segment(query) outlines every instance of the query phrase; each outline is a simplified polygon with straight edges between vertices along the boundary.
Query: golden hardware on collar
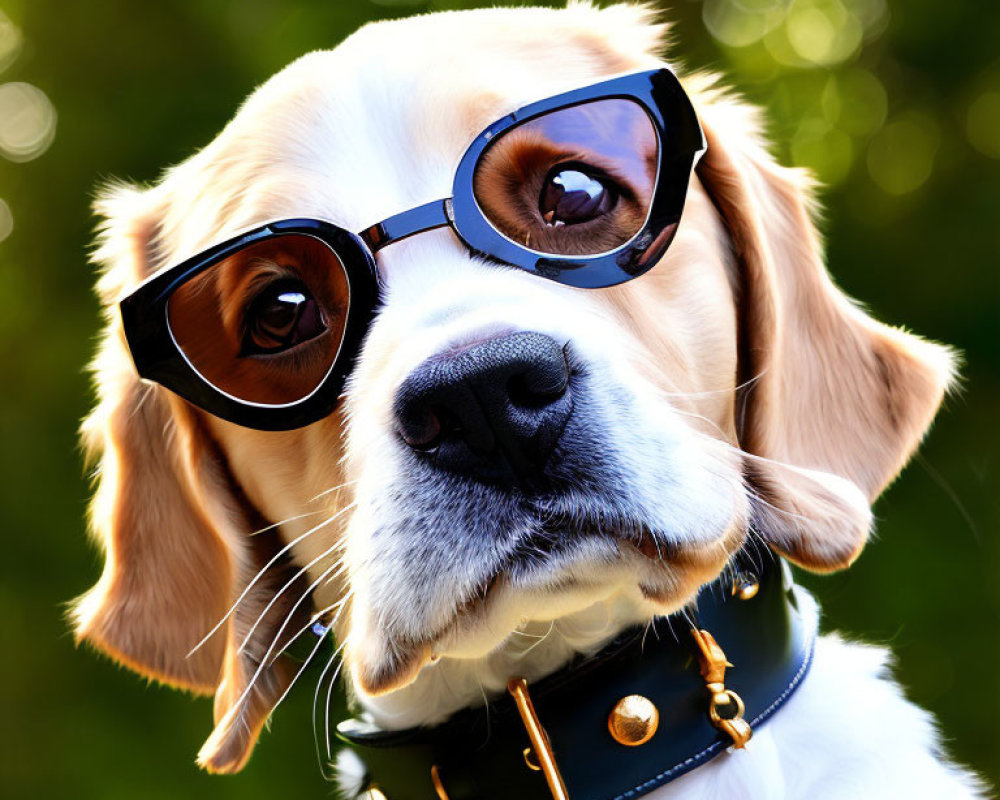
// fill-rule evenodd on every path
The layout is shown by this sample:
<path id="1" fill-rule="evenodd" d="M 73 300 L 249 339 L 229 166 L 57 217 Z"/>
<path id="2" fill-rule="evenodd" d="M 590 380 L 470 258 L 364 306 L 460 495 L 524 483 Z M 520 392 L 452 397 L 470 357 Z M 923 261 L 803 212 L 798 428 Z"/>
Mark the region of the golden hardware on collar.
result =
<path id="1" fill-rule="evenodd" d="M 741 600 L 746 601 L 751 599 L 757 595 L 760 587 L 759 580 L 755 574 L 748 572 L 742 572 L 737 574 L 733 580 L 731 594 Z"/>
<path id="2" fill-rule="evenodd" d="M 439 800 L 450 800 L 441 780 L 438 768 L 436 765 L 432 765 L 430 771 L 431 780 Z"/>
<path id="3" fill-rule="evenodd" d="M 655 705 L 647 698 L 641 695 L 633 694 L 622 698 L 614 707 L 608 717 L 608 728 L 611 735 L 619 744 L 632 747 L 644 744 L 650 740 L 656 732 L 659 722 L 659 712 Z"/>
<path id="4" fill-rule="evenodd" d="M 709 631 L 692 628 L 692 634 L 699 648 L 700 671 L 708 690 L 712 695 L 709 706 L 709 717 L 713 726 L 729 735 L 736 749 L 743 748 L 752 736 L 752 730 L 748 722 L 743 718 L 745 706 L 738 694 L 726 688 L 724 682 L 726 669 L 733 666 L 727 659 L 725 653 Z M 723 717 L 719 709 L 730 709 L 734 709 Z"/>
<path id="5" fill-rule="evenodd" d="M 385 795 L 376 785 L 372 785 L 365 790 L 360 797 L 364 800 L 387 800 Z"/>
<path id="6" fill-rule="evenodd" d="M 540 722 L 528 692 L 527 681 L 522 678 L 511 678 L 507 687 L 514 700 L 531 743 L 533 752 L 543 773 L 554 800 L 570 800 L 553 753 L 548 736 Z"/>

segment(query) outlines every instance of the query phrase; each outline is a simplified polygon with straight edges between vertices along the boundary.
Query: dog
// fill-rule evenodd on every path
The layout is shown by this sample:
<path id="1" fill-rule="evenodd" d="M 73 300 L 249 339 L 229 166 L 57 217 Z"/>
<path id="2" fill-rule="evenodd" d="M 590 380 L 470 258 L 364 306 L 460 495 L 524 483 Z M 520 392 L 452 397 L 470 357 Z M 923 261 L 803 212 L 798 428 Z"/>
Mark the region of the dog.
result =
<path id="1" fill-rule="evenodd" d="M 703 73 L 649 95 L 695 113 L 687 123 L 667 113 L 655 132 L 641 113 L 634 137 L 622 117 L 597 137 L 635 156 L 625 189 L 611 189 L 615 170 L 572 164 L 541 174 L 542 130 L 511 122 L 523 106 L 640 74 L 673 85 L 661 55 L 666 30 L 646 7 L 573 3 L 564 9 L 517 8 L 442 13 L 366 26 L 332 50 L 305 55 L 256 90 L 216 139 L 149 188 L 107 186 L 95 205 L 102 221 L 96 253 L 107 326 L 93 366 L 99 400 L 81 433 L 98 475 L 89 522 L 106 559 L 100 580 L 73 607 L 75 635 L 128 667 L 165 684 L 215 696 L 215 727 L 197 759 L 209 771 L 227 773 L 243 768 L 266 721 L 299 674 L 282 651 L 315 622 L 334 637 L 350 701 L 377 735 L 443 728 L 458 716 L 514 693 L 537 761 L 586 762 L 599 754 L 563 751 L 538 701 L 553 741 L 531 737 L 525 690 L 601 651 L 627 630 L 691 616 L 747 555 L 760 573 L 772 552 L 808 571 L 845 569 L 860 554 L 871 527 L 870 504 L 910 458 L 955 376 L 950 349 L 876 322 L 836 287 L 825 270 L 810 179 L 769 156 L 758 112 Z M 888 674 L 886 652 L 825 635 L 813 643 L 770 719 L 739 731 L 668 780 L 618 787 L 622 797 L 979 797 L 985 791 L 975 776 L 945 759 L 930 715 L 907 702 Z M 252 256 L 197 275 L 166 299 L 172 359 L 157 383 L 143 379 L 138 334 L 160 319 L 122 297 L 165 297 L 159 277 L 248 230 L 263 231 Z M 268 297 L 231 354 L 224 341 L 247 283 L 317 259 L 342 282 L 311 298 L 290 284 Z M 613 260 L 615 249 L 646 224 L 654 184 L 684 208 L 633 261 Z M 716 704 L 727 657 L 737 666 L 723 679 L 738 690 L 741 660 L 694 628 Z M 365 290 L 375 298 L 361 328 L 331 333 L 333 309 L 359 302 Z M 354 755 L 338 758 L 347 797 L 375 791 Z M 266 224 L 287 219 L 326 221 L 290 248 Z M 558 794 L 558 764 L 520 764 L 529 779 Z M 460 797 L 437 765 L 415 796 Z M 348 366 L 331 367 L 318 349 L 352 340 L 358 350 Z M 618 277 L 592 284 L 579 255 L 596 254 Z M 473 141 L 483 144 L 472 175 L 454 169 Z M 798 589 L 802 630 L 815 631 L 817 611 Z M 263 385 L 256 370 L 274 370 L 268 396 L 242 397 Z M 540 220 L 522 237 L 516 219 L 526 207 Z M 329 372 L 273 359 L 287 350 Z M 317 238 L 340 236 L 335 264 Z M 435 217 L 420 227 L 404 214 L 415 207 Z M 557 250 L 553 263 L 517 260 Z M 613 108 L 594 108 L 595 131 Z M 622 748 L 654 760 L 656 748 Z M 581 232 L 605 218 L 600 235 Z"/>

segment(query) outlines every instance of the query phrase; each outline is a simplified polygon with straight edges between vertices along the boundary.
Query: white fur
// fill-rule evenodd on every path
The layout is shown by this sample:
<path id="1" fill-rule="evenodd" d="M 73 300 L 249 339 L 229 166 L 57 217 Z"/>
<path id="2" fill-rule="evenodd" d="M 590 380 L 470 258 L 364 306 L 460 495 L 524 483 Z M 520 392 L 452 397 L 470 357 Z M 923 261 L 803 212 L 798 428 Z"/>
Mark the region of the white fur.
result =
<path id="1" fill-rule="evenodd" d="M 282 533 L 317 583 L 337 557 L 342 536 L 351 596 L 349 625 L 341 624 L 355 697 L 372 720 L 389 729 L 437 722 L 453 711 L 501 691 L 512 671 L 533 678 L 553 671 L 576 652 L 590 652 L 627 625 L 677 610 L 713 573 L 684 586 L 644 559 L 584 541 L 572 555 L 519 585 L 500 585 L 481 614 L 457 618 L 476 585 L 472 559 L 458 553 L 425 583 L 412 583 L 412 544 L 401 522 L 412 510 L 392 498 L 411 478 L 391 418 L 394 390 L 426 357 L 489 332 L 511 329 L 543 332 L 571 345 L 591 370 L 594 422 L 621 477 L 620 495 L 634 515 L 654 525 L 667 543 L 714 553 L 720 570 L 748 519 L 740 460 L 735 447 L 733 376 L 737 371 L 731 246 L 713 205 L 695 180 L 676 241 L 656 270 L 602 297 L 480 262 L 448 231 L 429 232 L 386 249 L 377 258 L 386 287 L 385 306 L 374 323 L 347 395 L 347 443 L 338 451 L 321 422 L 295 440 L 294 459 L 271 439 L 214 420 L 209 422 L 245 495 L 267 519 L 283 521 Z M 171 264 L 246 226 L 280 217 L 316 216 L 356 231 L 401 210 L 450 194 L 454 167 L 467 144 L 486 124 L 521 105 L 619 72 L 660 65 L 654 50 L 661 34 L 644 10 L 623 5 L 600 11 L 576 2 L 566 10 L 498 10 L 427 17 L 365 28 L 333 51 L 308 55 L 262 86 L 214 143 L 167 175 L 147 201 L 160 206 L 157 258 Z M 894 798 L 976 797 L 975 779 L 941 761 L 929 716 L 907 702 L 885 673 L 885 653 L 827 637 L 820 642 L 812 672 L 787 706 L 757 732 L 747 752 L 725 754 L 649 796 L 658 798 Z M 366 694 L 356 679 L 355 664 L 401 637 L 444 631 L 432 644 L 441 660 L 423 667 L 412 682 L 380 697 Z M 345 588 L 339 576 L 316 589 L 317 607 L 331 606 Z M 659 306 L 636 317 L 648 324 L 638 333 L 627 306 L 655 294 Z M 303 536 L 315 522 L 305 508 L 329 517 L 350 509 L 320 536 Z M 639 580 L 665 583 L 666 601 L 654 602 L 637 589 Z M 578 581 L 574 590 L 554 589 L 568 576 Z"/>
<path id="2" fill-rule="evenodd" d="M 930 715 L 907 700 L 889 672 L 889 654 L 881 648 L 847 642 L 834 634 L 819 638 L 811 670 L 796 693 L 778 713 L 757 730 L 745 751 L 726 752 L 699 768 L 646 796 L 651 800 L 708 800 L 739 797 L 749 800 L 859 800 L 863 798 L 905 798 L 909 800 L 960 800 L 987 796 L 984 785 L 968 772 L 941 759 L 940 738 Z"/>

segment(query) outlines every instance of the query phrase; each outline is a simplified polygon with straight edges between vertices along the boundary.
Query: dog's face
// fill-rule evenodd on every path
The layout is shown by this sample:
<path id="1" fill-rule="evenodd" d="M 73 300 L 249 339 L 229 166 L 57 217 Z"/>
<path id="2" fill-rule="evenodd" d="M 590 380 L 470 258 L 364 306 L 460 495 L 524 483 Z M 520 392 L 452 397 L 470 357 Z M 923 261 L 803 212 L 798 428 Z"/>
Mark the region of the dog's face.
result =
<path id="1" fill-rule="evenodd" d="M 113 313 L 96 369 L 101 403 L 84 428 L 87 441 L 103 466 L 92 522 L 108 553 L 105 574 L 77 608 L 78 632 L 132 667 L 171 683 L 216 693 L 217 728 L 202 753 L 202 763 L 215 770 L 239 769 L 291 675 L 279 652 L 315 611 L 334 623 L 354 692 L 371 711 L 403 723 L 431 720 L 468 698 L 437 699 L 437 708 L 413 711 L 434 673 L 500 680 L 513 658 L 541 672 L 571 648 L 592 646 L 624 624 L 679 610 L 752 534 L 808 568 L 831 569 L 849 564 L 865 541 L 871 500 L 900 468 L 933 416 L 950 373 L 946 351 L 871 321 L 839 294 L 824 272 L 801 178 L 774 165 L 761 147 L 753 113 L 695 76 L 686 82 L 709 139 L 675 241 L 659 265 L 642 277 L 607 290 L 574 289 L 474 257 L 448 228 L 421 234 L 378 253 L 384 296 L 340 405 L 328 418 L 292 432 L 259 432 L 217 419 L 134 377 L 111 303 L 145 276 L 250 225 L 281 217 L 316 217 L 356 231 L 401 210 L 450 194 L 456 162 L 477 132 L 520 105 L 627 71 L 656 66 L 661 32 L 636 8 L 492 10 L 429 16 L 367 27 L 333 51 L 307 55 L 261 87 L 214 142 L 146 192 L 117 188 L 103 199 L 102 293 Z M 414 423 L 411 388 L 459 369 L 476 400 Z M 234 264 L 216 289 L 223 318 L 247 289 L 243 264 Z M 554 619 L 572 633 L 534 662 L 523 654 Z M 515 454 L 494 442 L 524 423 L 531 444 Z M 525 397 L 523 385 L 552 380 L 557 384 Z M 280 254 L 262 252 L 253 269 Z M 215 635 L 186 655 L 222 619 Z"/>

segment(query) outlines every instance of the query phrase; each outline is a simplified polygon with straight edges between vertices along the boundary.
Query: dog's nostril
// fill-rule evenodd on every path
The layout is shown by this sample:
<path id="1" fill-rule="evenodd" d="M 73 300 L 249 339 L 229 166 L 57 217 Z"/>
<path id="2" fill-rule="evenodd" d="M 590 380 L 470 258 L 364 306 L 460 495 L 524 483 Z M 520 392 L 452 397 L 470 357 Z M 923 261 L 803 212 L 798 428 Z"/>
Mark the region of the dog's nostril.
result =
<path id="1" fill-rule="evenodd" d="M 513 405 L 525 408 L 542 408 L 563 395 L 568 387 L 568 373 L 562 370 L 560 374 L 545 374 L 540 371 L 530 371 L 513 375 L 507 383 L 507 393 Z"/>
<path id="2" fill-rule="evenodd" d="M 439 416 L 431 408 L 422 408 L 419 413 L 410 414 L 408 419 L 399 425 L 400 436 L 407 445 L 415 450 L 428 451 L 434 449 L 442 433 L 442 424 Z"/>

